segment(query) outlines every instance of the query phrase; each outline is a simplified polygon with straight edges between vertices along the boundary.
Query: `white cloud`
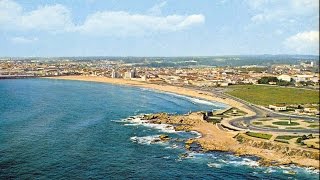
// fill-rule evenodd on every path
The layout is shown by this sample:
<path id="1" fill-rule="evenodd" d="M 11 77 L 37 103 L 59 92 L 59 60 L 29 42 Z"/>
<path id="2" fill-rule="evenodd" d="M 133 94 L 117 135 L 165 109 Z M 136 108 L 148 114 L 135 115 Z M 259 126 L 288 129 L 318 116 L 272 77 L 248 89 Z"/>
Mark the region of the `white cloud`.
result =
<path id="1" fill-rule="evenodd" d="M 55 31 L 63 29 L 67 29 L 71 27 L 73 23 L 72 24 L 71 14 L 70 10 L 65 7 L 61 5 L 58 4 L 56 5 L 39 7 L 39 8 L 33 11 L 29 12 L 25 14 L 20 17 L 20 22 L 18 22 L 19 25 L 24 28 L 29 29 L 35 29 L 42 30 Z"/>
<path id="2" fill-rule="evenodd" d="M 254 11 L 255 15 L 252 16 L 251 20 L 256 23 L 272 21 L 284 21 L 288 20 L 289 21 L 295 18 L 313 16 L 319 18 L 318 10 L 319 8 L 319 1 L 317 0 L 280 0 L 282 1 L 276 0 L 248 0 L 246 1 L 249 7 Z"/>
<path id="3" fill-rule="evenodd" d="M 248 0 L 246 1 L 250 8 L 255 9 L 260 9 L 267 4 L 270 0 Z"/>
<path id="4" fill-rule="evenodd" d="M 38 41 L 38 38 L 32 37 L 33 38 L 21 37 L 14 37 L 10 39 L 11 41 L 12 42 L 18 44 L 32 43 L 33 42 Z"/>
<path id="5" fill-rule="evenodd" d="M 63 30 L 71 27 L 72 25 L 71 14 L 70 10 L 62 5 L 43 6 L 29 12 L 23 12 L 23 8 L 18 4 L 13 1 L 8 0 L 0 1 L 0 28 L 12 30 L 12 29 L 27 30 L 37 30 L 58 31 Z"/>
<path id="6" fill-rule="evenodd" d="M 284 43 L 286 47 L 293 50 L 297 53 L 312 54 L 319 54 L 319 31 L 304 31 L 306 32 L 301 32 L 287 38 Z"/>
<path id="7" fill-rule="evenodd" d="M 204 23 L 205 19 L 203 15 L 199 14 L 186 16 L 177 15 L 163 16 L 158 16 L 138 14 L 131 14 L 126 12 L 120 11 L 106 11 L 104 12 L 99 12 L 91 15 L 87 18 L 83 24 L 75 28 L 75 32 L 76 31 L 83 33 L 91 34 L 96 35 L 111 36 L 115 35 L 120 36 L 124 36 L 139 35 L 146 34 L 154 32 L 165 32 L 182 30 L 195 25 Z"/>
<path id="8" fill-rule="evenodd" d="M 205 22 L 205 18 L 202 14 L 182 15 L 178 15 L 174 14 L 166 16 L 161 15 L 161 8 L 167 5 L 165 1 L 159 4 L 157 4 L 149 10 L 147 14 L 134 14 L 123 11 L 108 11 L 96 12 L 87 16 L 86 20 L 82 23 L 75 24 L 72 20 L 72 12 L 66 7 L 61 4 L 41 6 L 34 10 L 28 12 L 24 12 L 22 6 L 11 0 L 0 0 L 0 29 L 24 31 L 33 30 L 52 32 L 78 32 L 91 35 L 110 36 L 129 36 L 142 35 L 157 32 L 166 32 L 183 30 L 198 24 L 201 24 Z"/>
<path id="9" fill-rule="evenodd" d="M 317 0 L 291 0 L 292 4 L 293 7 L 301 10 L 318 10 L 319 6 L 319 1 Z"/>
<path id="10" fill-rule="evenodd" d="M 4 24 L 8 24 L 11 25 L 16 21 L 18 17 L 21 13 L 22 11 L 22 7 L 18 4 L 13 1 L 7 0 L 0 0 L 0 25 Z"/>
<path id="11" fill-rule="evenodd" d="M 162 2 L 158 4 L 155 4 L 153 7 L 148 10 L 148 13 L 154 15 L 161 15 L 162 11 L 162 9 L 165 5 L 166 7 L 167 2 L 165 1 Z"/>

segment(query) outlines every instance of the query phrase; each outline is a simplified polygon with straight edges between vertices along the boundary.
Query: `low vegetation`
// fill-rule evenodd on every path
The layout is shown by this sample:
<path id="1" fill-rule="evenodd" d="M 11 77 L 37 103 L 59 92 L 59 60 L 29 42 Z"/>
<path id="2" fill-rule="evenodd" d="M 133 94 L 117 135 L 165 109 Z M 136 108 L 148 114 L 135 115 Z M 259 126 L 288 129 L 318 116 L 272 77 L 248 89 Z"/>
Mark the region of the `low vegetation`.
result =
<path id="1" fill-rule="evenodd" d="M 277 122 L 272 122 L 272 124 L 284 126 L 295 126 L 300 125 L 300 124 L 296 122 L 291 122 L 289 125 L 289 121 L 275 121 Z"/>
<path id="2" fill-rule="evenodd" d="M 297 137 L 296 143 L 301 145 L 305 145 L 304 140 L 312 139 L 316 137 L 312 137 L 314 136 L 311 134 L 307 135 L 304 135 L 298 138 Z"/>
<path id="3" fill-rule="evenodd" d="M 264 123 L 260 122 L 252 122 L 253 125 L 262 125 Z"/>
<path id="4" fill-rule="evenodd" d="M 279 135 L 281 136 L 277 136 L 276 139 L 280 140 L 278 139 L 289 140 L 295 138 L 301 137 L 299 136 L 284 135 Z"/>
<path id="5" fill-rule="evenodd" d="M 289 144 L 289 142 L 285 140 L 280 139 L 276 139 L 273 141 L 284 143 Z"/>
<path id="6" fill-rule="evenodd" d="M 307 127 L 314 128 L 320 128 L 319 124 L 312 124 L 314 125 L 310 125 Z"/>
<path id="7" fill-rule="evenodd" d="M 286 127 L 286 129 L 304 129 L 306 128 L 300 127 Z"/>
<path id="8" fill-rule="evenodd" d="M 275 83 L 280 86 L 293 86 L 294 84 L 294 82 L 292 78 L 290 82 L 282 80 L 277 79 L 277 77 L 263 77 L 257 81 L 259 82 L 257 83 L 262 84 L 269 84 L 271 82 Z"/>
<path id="9" fill-rule="evenodd" d="M 270 121 L 270 119 L 259 119 L 261 120 L 257 120 L 260 121 Z"/>
<path id="10" fill-rule="evenodd" d="M 302 89 L 294 88 L 287 88 L 274 86 L 258 85 L 236 85 L 229 87 L 227 93 L 231 95 L 247 101 L 256 104 L 260 105 L 267 106 L 271 104 L 279 104 L 283 103 L 288 104 L 319 104 L 319 95 L 318 91 Z"/>
<path id="11" fill-rule="evenodd" d="M 250 132 L 246 132 L 246 135 L 253 137 L 264 139 L 270 140 L 269 139 L 273 136 L 270 134 L 258 133 Z"/>
<path id="12" fill-rule="evenodd" d="M 279 128 L 276 126 L 268 125 L 264 125 L 264 127 L 273 128 Z"/>

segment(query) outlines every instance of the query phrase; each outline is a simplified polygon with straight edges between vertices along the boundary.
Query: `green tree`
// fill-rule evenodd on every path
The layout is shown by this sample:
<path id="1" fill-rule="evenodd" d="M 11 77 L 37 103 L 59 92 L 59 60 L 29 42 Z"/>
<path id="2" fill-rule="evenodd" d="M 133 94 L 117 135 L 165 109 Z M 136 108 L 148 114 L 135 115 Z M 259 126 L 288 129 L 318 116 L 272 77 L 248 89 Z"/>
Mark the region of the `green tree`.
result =
<path id="1" fill-rule="evenodd" d="M 277 77 L 263 77 L 257 81 L 259 82 L 257 83 L 262 84 L 268 84 L 270 82 L 277 82 L 278 81 Z"/>

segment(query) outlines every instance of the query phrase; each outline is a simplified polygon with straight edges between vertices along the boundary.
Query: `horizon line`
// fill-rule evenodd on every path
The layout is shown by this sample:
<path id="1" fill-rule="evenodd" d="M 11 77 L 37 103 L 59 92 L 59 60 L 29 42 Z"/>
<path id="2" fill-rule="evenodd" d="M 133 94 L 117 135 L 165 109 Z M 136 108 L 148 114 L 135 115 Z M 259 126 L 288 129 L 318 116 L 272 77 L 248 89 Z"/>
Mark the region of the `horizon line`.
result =
<path id="1" fill-rule="evenodd" d="M 85 57 L 124 57 L 143 58 L 168 58 L 187 57 L 228 57 L 247 56 L 318 56 L 319 58 L 319 54 L 227 54 L 223 55 L 186 55 L 168 56 L 142 56 L 130 55 L 126 56 L 122 55 L 95 55 L 79 56 L 73 55 L 75 56 L 1 56 L 0 58 L 66 58 Z"/>

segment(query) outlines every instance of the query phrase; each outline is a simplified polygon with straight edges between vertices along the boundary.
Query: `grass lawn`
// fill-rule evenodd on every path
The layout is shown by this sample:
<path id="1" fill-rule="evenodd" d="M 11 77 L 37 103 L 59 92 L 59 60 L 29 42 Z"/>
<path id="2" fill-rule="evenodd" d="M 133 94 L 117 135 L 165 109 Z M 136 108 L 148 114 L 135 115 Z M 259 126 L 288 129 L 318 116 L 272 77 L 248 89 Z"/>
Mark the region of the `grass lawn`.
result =
<path id="1" fill-rule="evenodd" d="M 297 136 L 283 135 L 279 135 L 281 136 L 277 136 L 276 139 L 290 140 L 291 139 L 296 138 L 301 136 Z"/>
<path id="2" fill-rule="evenodd" d="M 273 141 L 284 143 L 289 144 L 289 142 L 285 140 L 281 139 L 276 139 Z"/>
<path id="3" fill-rule="evenodd" d="M 274 128 L 279 128 L 276 126 L 268 125 L 264 125 L 263 127 Z"/>
<path id="4" fill-rule="evenodd" d="M 314 125 L 310 125 L 307 127 L 314 128 L 319 128 L 320 126 L 319 124 L 312 124 Z"/>
<path id="5" fill-rule="evenodd" d="M 319 122 L 311 121 L 304 120 L 302 121 L 310 124 L 319 124 Z"/>
<path id="6" fill-rule="evenodd" d="M 262 122 L 252 122 L 253 125 L 262 125 Z"/>
<path id="7" fill-rule="evenodd" d="M 300 125 L 300 124 L 296 122 L 291 122 L 289 125 L 289 121 L 275 121 L 277 122 L 272 122 L 272 124 L 284 126 L 295 126 Z"/>
<path id="8" fill-rule="evenodd" d="M 252 85 L 238 85 L 234 86 L 229 86 L 227 93 L 231 95 L 255 104 L 266 106 L 272 104 L 282 103 L 291 104 L 307 104 L 311 103 L 315 104 L 319 103 L 319 95 L 318 91 L 302 89 L 294 88 L 289 88 L 274 86 Z"/>
<path id="9" fill-rule="evenodd" d="M 257 120 L 260 121 L 270 121 L 270 119 L 260 119 L 262 120 Z"/>
<path id="10" fill-rule="evenodd" d="M 252 132 L 247 132 L 246 135 L 253 137 L 265 139 L 269 140 L 272 136 L 271 134 L 256 133 Z"/>
<path id="11" fill-rule="evenodd" d="M 286 127 L 286 129 L 304 129 L 306 128 L 300 127 Z"/>

